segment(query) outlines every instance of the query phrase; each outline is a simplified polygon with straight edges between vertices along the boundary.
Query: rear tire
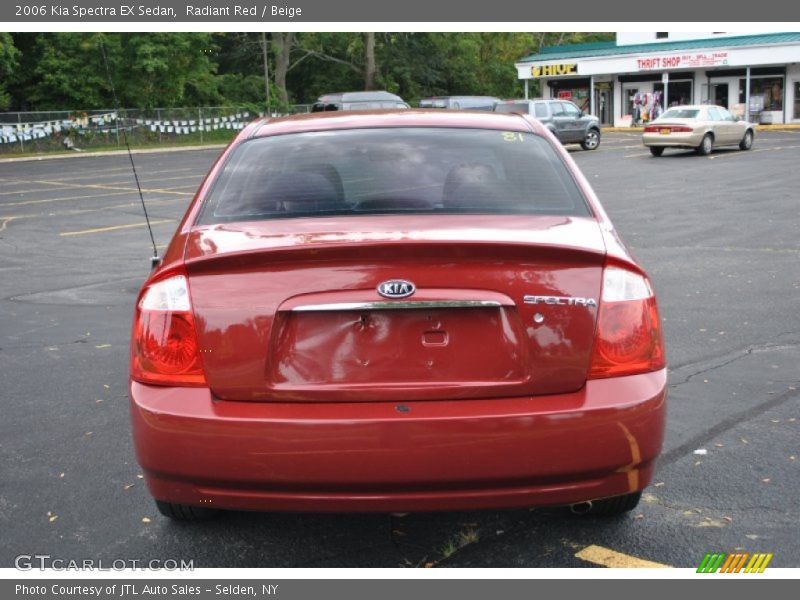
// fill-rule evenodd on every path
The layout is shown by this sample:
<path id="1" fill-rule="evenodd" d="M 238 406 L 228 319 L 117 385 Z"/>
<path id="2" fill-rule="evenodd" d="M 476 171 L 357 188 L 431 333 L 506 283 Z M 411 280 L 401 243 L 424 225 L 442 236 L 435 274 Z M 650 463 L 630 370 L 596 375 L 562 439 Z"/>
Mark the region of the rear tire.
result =
<path id="1" fill-rule="evenodd" d="M 599 130 L 592 128 L 587 133 L 581 145 L 582 148 L 587 151 L 594 150 L 600 145 L 600 134 Z"/>
<path id="2" fill-rule="evenodd" d="M 700 145 L 698 146 L 696 150 L 699 155 L 706 156 L 710 154 L 713 148 L 713 138 L 712 134 L 708 133 L 703 137 Z"/>
<path id="3" fill-rule="evenodd" d="M 650 146 L 652 147 L 649 147 L 650 152 L 654 157 L 658 157 L 662 156 L 664 152 L 664 148 L 662 147 L 656 147 Z"/>
<path id="4" fill-rule="evenodd" d="M 740 141 L 739 146 L 740 150 L 746 151 L 752 149 L 754 135 L 752 130 L 747 130 L 742 140 Z"/>
<path id="5" fill-rule="evenodd" d="M 216 509 L 172 503 L 156 500 L 156 504 L 159 511 L 162 515 L 171 519 L 181 521 L 192 521 L 205 520 L 215 516 L 220 512 Z"/>
<path id="6" fill-rule="evenodd" d="M 587 514 L 598 516 L 609 517 L 621 515 L 634 509 L 639 503 L 642 493 L 639 492 L 593 501 L 591 510 Z"/>

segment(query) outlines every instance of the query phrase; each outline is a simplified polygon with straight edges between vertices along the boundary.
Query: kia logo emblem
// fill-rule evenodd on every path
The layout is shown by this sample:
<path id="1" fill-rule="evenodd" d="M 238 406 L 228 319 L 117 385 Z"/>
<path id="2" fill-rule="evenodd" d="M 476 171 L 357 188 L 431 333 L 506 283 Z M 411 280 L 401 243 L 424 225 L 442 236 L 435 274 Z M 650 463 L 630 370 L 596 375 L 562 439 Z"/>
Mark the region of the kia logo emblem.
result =
<path id="1" fill-rule="evenodd" d="M 378 294 L 384 297 L 395 299 L 408 297 L 415 293 L 416 289 L 415 285 L 409 281 L 396 279 L 398 280 L 390 280 L 380 283 L 377 287 Z"/>

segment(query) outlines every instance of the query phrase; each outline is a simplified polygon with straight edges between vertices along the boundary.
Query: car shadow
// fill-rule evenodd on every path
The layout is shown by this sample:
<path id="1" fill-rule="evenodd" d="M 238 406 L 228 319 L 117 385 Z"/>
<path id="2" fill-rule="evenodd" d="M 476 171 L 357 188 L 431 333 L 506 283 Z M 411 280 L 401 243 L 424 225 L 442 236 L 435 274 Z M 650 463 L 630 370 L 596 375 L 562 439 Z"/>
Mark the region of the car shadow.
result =
<path id="1" fill-rule="evenodd" d="M 693 149 L 675 149 L 667 148 L 663 154 L 659 157 L 652 156 L 651 158 L 657 158 L 661 160 L 666 159 L 675 159 L 691 157 L 700 158 L 704 157 L 700 155 Z M 714 148 L 708 157 L 712 157 L 716 155 L 721 155 L 734 154 L 742 152 L 739 148 Z"/>
<path id="2" fill-rule="evenodd" d="M 538 509 L 514 509 L 495 511 L 412 513 L 404 515 L 360 514 L 266 513 L 223 511 L 213 519 L 194 522 L 159 521 L 159 551 L 165 555 L 175 553 L 194 560 L 194 567 L 415 567 L 460 566 L 461 556 L 472 566 L 521 566 L 520 561 L 544 567 L 565 566 L 564 562 L 577 562 L 573 535 L 587 528 L 592 536 L 610 529 L 614 532 L 624 531 L 633 521 L 630 515 L 612 519 L 572 514 L 567 507 L 549 507 Z M 505 549 L 502 556 L 496 556 L 498 544 Z M 536 548 L 532 548 L 527 540 L 536 538 Z"/>

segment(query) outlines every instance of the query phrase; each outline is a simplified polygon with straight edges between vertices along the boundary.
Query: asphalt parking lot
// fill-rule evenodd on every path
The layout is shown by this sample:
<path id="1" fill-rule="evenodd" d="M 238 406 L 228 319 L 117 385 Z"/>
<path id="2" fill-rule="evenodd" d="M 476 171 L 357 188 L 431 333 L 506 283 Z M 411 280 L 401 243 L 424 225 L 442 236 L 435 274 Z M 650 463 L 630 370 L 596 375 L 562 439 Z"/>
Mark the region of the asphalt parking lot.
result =
<path id="1" fill-rule="evenodd" d="M 139 476 L 130 441 L 126 387 L 129 328 L 135 294 L 149 270 L 149 242 L 126 155 L 0 163 L 0 407 L 0 567 L 10 567 L 19 554 L 45 554 L 64 559 L 192 559 L 196 567 L 384 567 L 407 566 L 498 567 L 580 567 L 648 564 L 696 568 L 706 552 L 773 552 L 772 567 L 800 567 L 800 460 L 800 304 L 800 172 L 800 131 L 760 132 L 752 151 L 718 150 L 707 158 L 677 150 L 653 159 L 634 133 L 607 133 L 598 151 L 573 153 L 623 237 L 654 280 L 664 324 L 670 372 L 669 429 L 656 477 L 639 507 L 624 518 L 608 520 L 571 515 L 565 508 L 409 515 L 323 515 L 231 513 L 211 522 L 183 525 L 159 516 Z M 194 191 L 219 149 L 138 155 L 136 160 L 158 245 L 166 244 Z"/>

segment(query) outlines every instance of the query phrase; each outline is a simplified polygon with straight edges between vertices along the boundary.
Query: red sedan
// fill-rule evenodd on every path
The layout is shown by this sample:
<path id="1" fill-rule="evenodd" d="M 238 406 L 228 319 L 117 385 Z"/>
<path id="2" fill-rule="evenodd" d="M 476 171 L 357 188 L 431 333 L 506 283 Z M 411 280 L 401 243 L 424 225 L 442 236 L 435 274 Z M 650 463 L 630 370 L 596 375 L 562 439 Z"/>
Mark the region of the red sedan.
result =
<path id="1" fill-rule="evenodd" d="M 613 515 L 632 509 L 652 477 L 665 426 L 666 368 L 656 301 L 647 276 L 626 251 L 586 180 L 558 141 L 535 120 L 522 115 L 407 110 L 369 113 L 332 113 L 259 121 L 246 128 L 216 162 L 188 209 L 161 263 L 146 281 L 137 299 L 131 344 L 130 393 L 134 442 L 149 488 L 163 514 L 180 520 L 207 517 L 219 509 L 279 511 L 418 511 L 571 504 L 576 511 Z"/>

